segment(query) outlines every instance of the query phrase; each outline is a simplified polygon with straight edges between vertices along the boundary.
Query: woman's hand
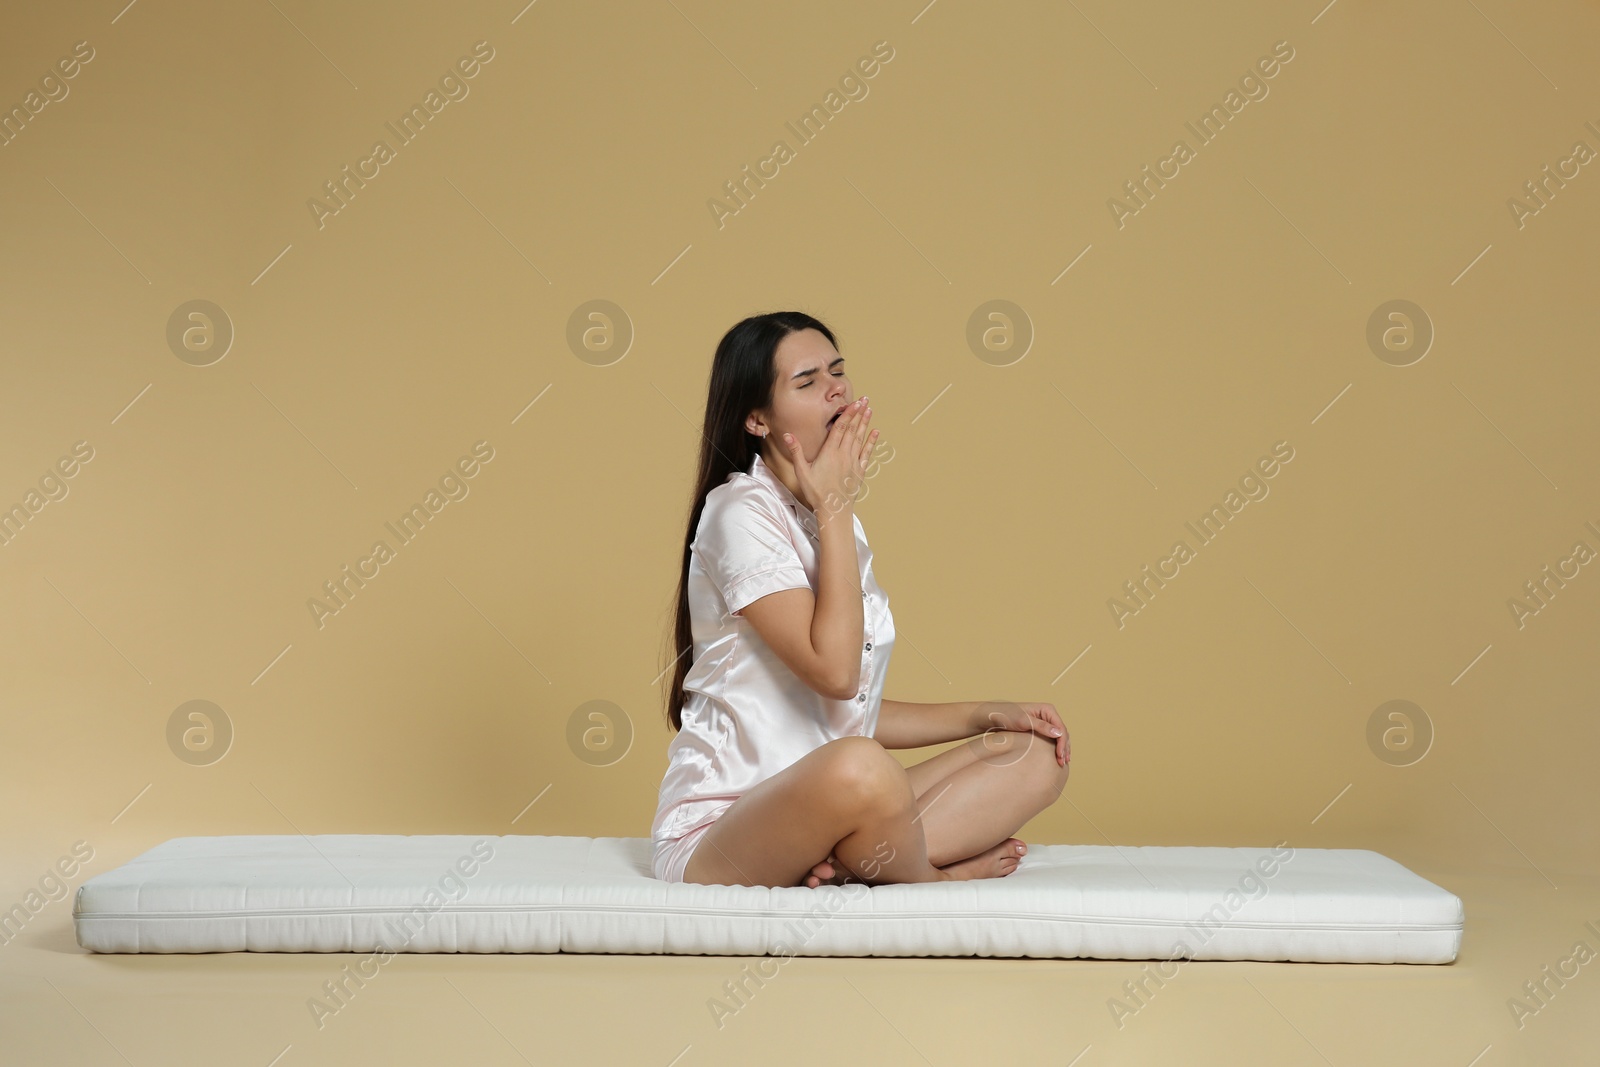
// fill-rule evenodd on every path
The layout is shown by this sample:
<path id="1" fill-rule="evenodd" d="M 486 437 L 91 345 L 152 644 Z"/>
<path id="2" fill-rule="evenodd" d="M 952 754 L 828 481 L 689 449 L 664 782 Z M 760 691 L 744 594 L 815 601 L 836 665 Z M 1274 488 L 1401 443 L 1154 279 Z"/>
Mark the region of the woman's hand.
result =
<path id="1" fill-rule="evenodd" d="M 832 515 L 852 503 L 865 482 L 865 473 L 879 431 L 866 429 L 872 415 L 865 396 L 851 403 L 832 425 L 816 457 L 808 462 L 799 443 L 788 433 L 783 437 L 798 480 L 813 511 Z"/>
<path id="2" fill-rule="evenodd" d="M 975 724 L 980 731 L 998 730 L 1036 733 L 1055 743 L 1057 762 L 1064 767 L 1070 759 L 1070 736 L 1052 703 L 1019 703 L 996 701 L 981 704 L 978 709 L 978 720 Z"/>

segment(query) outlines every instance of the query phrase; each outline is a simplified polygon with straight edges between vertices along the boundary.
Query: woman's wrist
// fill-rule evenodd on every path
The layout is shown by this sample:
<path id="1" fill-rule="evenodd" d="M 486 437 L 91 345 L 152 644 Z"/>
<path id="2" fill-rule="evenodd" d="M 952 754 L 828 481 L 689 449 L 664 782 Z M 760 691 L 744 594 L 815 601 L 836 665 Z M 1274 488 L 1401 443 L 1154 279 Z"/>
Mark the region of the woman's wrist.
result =
<path id="1" fill-rule="evenodd" d="M 972 737 L 982 735 L 994 727 L 994 723 L 990 722 L 984 711 L 991 703 L 987 701 L 970 701 L 963 703 L 968 732 L 967 736 Z"/>
<path id="2" fill-rule="evenodd" d="M 819 532 L 840 522 L 844 527 L 853 527 L 853 502 L 845 501 L 831 506 L 825 502 L 823 506 L 814 512 L 817 522 Z"/>

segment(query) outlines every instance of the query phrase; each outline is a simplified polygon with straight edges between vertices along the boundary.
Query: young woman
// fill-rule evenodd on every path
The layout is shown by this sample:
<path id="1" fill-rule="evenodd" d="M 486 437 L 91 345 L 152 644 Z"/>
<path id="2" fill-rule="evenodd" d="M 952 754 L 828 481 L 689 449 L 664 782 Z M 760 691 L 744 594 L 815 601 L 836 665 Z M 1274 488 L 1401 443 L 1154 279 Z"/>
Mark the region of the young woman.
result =
<path id="1" fill-rule="evenodd" d="M 808 314 L 778 311 L 741 320 L 719 342 L 711 371 L 699 467 L 677 594 L 674 673 L 668 693 L 668 716 L 675 731 L 652 828 L 654 876 L 667 881 L 781 887 L 859 880 L 871 884 L 999 877 L 1014 872 L 1027 846 L 1011 834 L 1059 797 L 1069 775 L 1070 737 L 1051 703 L 914 703 L 882 699 L 884 680 L 896 634 L 888 600 L 871 567 L 872 553 L 854 507 L 877 441 L 867 397 L 855 399 L 831 330 Z M 965 738 L 973 740 L 907 768 L 886 750 L 923 747 Z"/>

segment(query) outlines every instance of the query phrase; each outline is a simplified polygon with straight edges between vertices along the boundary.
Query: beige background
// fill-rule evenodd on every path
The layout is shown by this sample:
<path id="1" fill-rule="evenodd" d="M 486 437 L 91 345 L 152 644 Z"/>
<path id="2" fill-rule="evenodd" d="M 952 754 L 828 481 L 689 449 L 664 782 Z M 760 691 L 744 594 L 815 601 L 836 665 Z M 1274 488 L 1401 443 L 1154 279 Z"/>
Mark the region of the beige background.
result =
<path id="1" fill-rule="evenodd" d="M 0 39 L 0 107 L 19 105 L 81 40 L 94 55 L 0 152 L 0 507 L 21 503 L 77 441 L 94 454 L 0 551 L 5 908 L 80 840 L 95 850 L 72 886 L 176 835 L 305 832 L 648 835 L 668 740 L 659 675 L 713 346 L 741 316 L 796 307 L 831 325 L 893 453 L 859 507 L 901 632 L 886 691 L 898 700 L 1052 700 L 1073 734 L 1074 772 L 1063 800 L 1023 830 L 1030 842 L 1375 848 L 1464 897 L 1469 920 L 1461 960 L 1448 969 L 1205 963 L 1120 1031 L 1104 1006 L 1140 965 L 1106 961 L 799 961 L 728 1031 L 712 1028 L 703 1005 L 744 960 L 412 957 L 330 1031 L 314 1031 L 302 1004 L 339 961 L 306 957 L 87 957 L 72 941 L 69 898 L 49 904 L 0 956 L 7 1062 L 271 1062 L 455 1056 L 509 1064 L 566 1050 L 643 1063 L 740 1062 L 818 1041 L 862 1055 L 953 1063 L 1012 1039 L 1027 1062 L 1144 1062 L 1196 1042 L 1232 1062 L 1556 1062 L 1593 1042 L 1600 979 L 1584 972 L 1519 1030 L 1506 1003 L 1599 920 L 1595 707 L 1600 571 L 1592 562 L 1520 627 L 1507 603 L 1582 543 L 1600 552 L 1596 345 L 1600 163 L 1589 163 L 1520 227 L 1507 203 L 1582 143 L 1600 152 L 1599 10 L 1585 3 L 1111 5 L 817 4 L 215 4 L 114 2 L 18 8 Z M 1255 499 L 1122 628 L 1107 605 L 1282 440 L 1294 453 Z M 197 766 L 168 743 L 169 720 L 189 700 L 213 701 L 234 733 L 223 757 Z M 1398 298 L 1420 306 L 1436 335 L 1420 361 L 1368 347 L 1368 319 Z M 386 531 L 482 440 L 494 455 L 410 545 Z M 494 54 L 410 144 L 387 130 L 482 40 Z M 1282 40 L 1295 53 L 1208 145 L 1188 130 Z M 788 129 L 882 40 L 894 53 L 807 145 Z M 217 304 L 235 334 L 226 352 L 173 350 L 168 321 L 193 299 Z M 1369 746 L 1368 720 L 1390 700 L 1412 701 L 1432 738 L 1424 756 Z M 307 603 L 382 538 L 396 557 L 320 628 Z M 1107 203 L 1182 138 L 1195 157 L 1120 228 Z M 307 203 L 382 138 L 395 157 L 320 227 Z M 782 138 L 795 156 L 720 228 L 707 204 Z M 1015 304 L 1030 346 L 974 351 L 968 324 L 991 299 Z M 575 350 L 568 330 L 592 300 L 614 302 L 627 349 Z M 567 740 L 574 713 L 596 699 L 617 705 L 614 749 L 586 757 Z"/>

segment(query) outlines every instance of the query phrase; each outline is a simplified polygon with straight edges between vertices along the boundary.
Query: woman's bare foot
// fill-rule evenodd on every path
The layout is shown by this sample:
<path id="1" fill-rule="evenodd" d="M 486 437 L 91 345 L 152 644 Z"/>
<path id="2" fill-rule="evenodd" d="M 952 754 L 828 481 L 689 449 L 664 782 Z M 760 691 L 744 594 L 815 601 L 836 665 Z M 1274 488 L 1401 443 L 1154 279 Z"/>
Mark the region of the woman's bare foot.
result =
<path id="1" fill-rule="evenodd" d="M 802 882 L 805 886 L 814 888 L 823 885 L 841 886 L 847 883 L 852 876 L 848 870 L 835 862 L 835 857 L 831 854 L 826 859 L 815 865 Z"/>
<path id="2" fill-rule="evenodd" d="M 1013 837 L 976 856 L 939 868 L 943 872 L 944 880 L 965 880 L 1001 877 L 1014 873 L 1027 849 L 1025 842 Z M 803 884 L 813 888 L 823 885 L 843 886 L 853 879 L 853 874 L 831 856 L 815 865 L 803 880 Z"/>
<path id="3" fill-rule="evenodd" d="M 1026 844 L 1019 839 L 1013 837 L 980 854 L 940 868 L 950 880 L 965 880 L 1001 877 L 1011 874 L 1018 868 L 1021 856 L 1026 853 Z"/>

